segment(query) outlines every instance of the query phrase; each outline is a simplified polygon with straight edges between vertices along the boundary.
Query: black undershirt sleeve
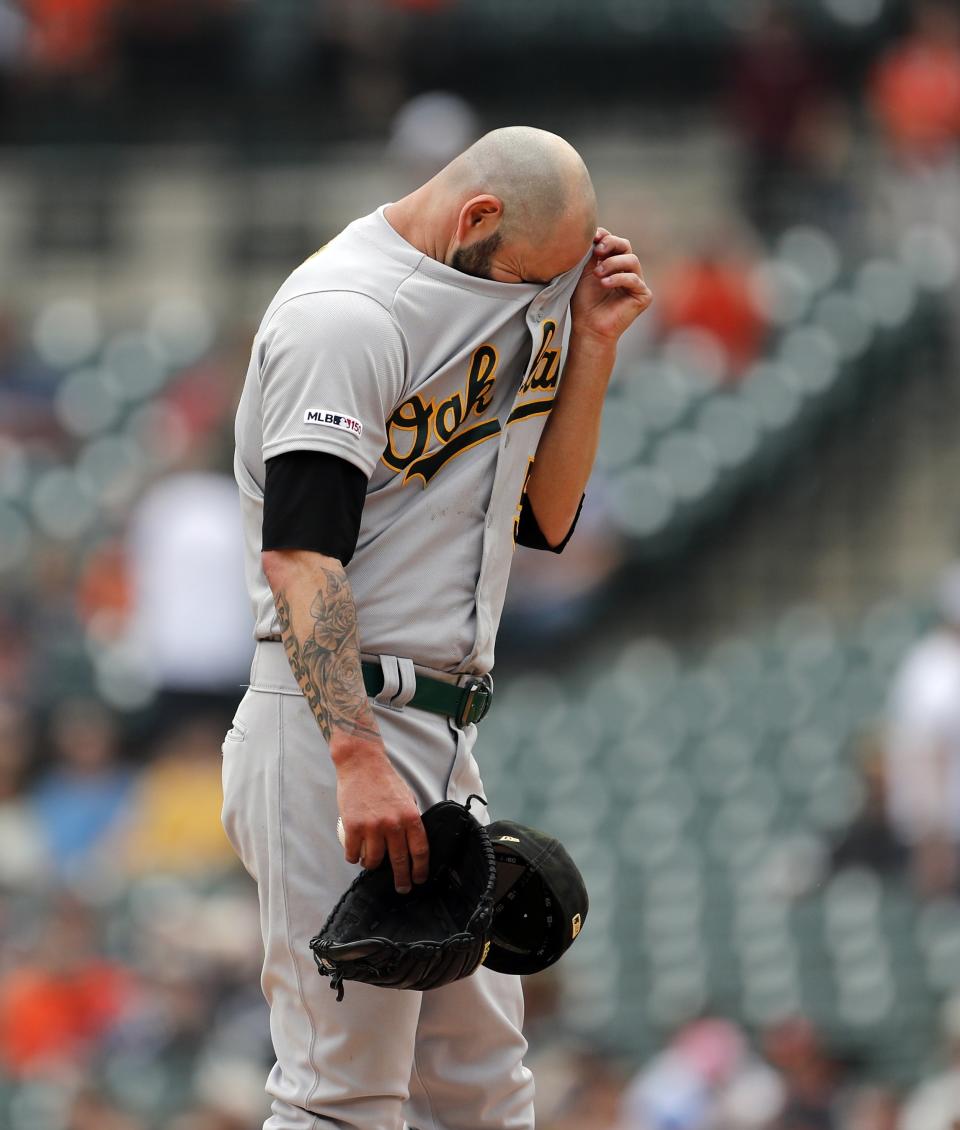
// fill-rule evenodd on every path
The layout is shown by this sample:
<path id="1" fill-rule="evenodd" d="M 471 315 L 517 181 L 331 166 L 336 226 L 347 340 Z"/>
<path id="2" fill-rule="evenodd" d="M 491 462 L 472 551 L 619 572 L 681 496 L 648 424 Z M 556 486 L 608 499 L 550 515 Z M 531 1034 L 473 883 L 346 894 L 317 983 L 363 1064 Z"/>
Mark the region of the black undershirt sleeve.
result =
<path id="1" fill-rule="evenodd" d="M 557 553 L 561 553 L 568 543 L 574 532 L 580 516 L 585 496 L 582 496 L 574 519 L 564 539 L 556 546 L 551 546 L 545 537 L 538 523 L 528 496 L 525 492 L 522 496 L 520 513 L 518 517 L 515 532 L 515 541 L 519 545 L 529 548 Z"/>
<path id="2" fill-rule="evenodd" d="M 262 530 L 262 550 L 295 549 L 312 551 L 335 558 L 345 565 L 350 561 L 356 548 L 367 484 L 365 473 L 343 458 L 325 452 L 296 450 L 267 459 Z"/>

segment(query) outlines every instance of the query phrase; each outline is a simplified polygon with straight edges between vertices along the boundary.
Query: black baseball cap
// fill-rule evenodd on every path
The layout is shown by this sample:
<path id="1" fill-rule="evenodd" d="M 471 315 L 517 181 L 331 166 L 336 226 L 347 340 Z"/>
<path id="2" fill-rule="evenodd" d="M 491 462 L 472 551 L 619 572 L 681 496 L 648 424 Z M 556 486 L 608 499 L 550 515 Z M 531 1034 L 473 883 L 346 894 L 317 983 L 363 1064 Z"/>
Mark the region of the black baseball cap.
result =
<path id="1" fill-rule="evenodd" d="M 561 843 L 545 833 L 512 821 L 498 821 L 488 825 L 487 830 L 496 858 L 495 904 L 489 952 L 482 964 L 496 972 L 523 975 L 537 972 L 553 964 L 569 947 L 582 929 L 588 910 L 588 897 L 581 873 Z"/>

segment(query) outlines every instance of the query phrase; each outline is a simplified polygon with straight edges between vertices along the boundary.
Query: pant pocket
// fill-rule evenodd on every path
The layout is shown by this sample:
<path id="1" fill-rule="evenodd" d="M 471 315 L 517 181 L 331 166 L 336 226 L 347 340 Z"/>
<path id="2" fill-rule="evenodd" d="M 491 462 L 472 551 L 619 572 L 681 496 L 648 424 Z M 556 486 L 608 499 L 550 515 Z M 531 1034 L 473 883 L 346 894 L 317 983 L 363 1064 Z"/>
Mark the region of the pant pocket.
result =
<path id="1" fill-rule="evenodd" d="M 230 729 L 225 736 L 224 740 L 221 747 L 221 752 L 225 755 L 230 747 L 243 743 L 246 739 L 248 731 L 246 724 L 242 722 L 238 716 L 234 718 Z"/>
<path id="2" fill-rule="evenodd" d="M 472 752 L 476 736 L 476 727 L 471 725 L 464 730 L 455 727 L 451 727 L 457 738 L 457 747 L 455 757 L 447 783 L 446 798 L 463 804 L 471 793 L 484 796 L 479 766 Z M 478 815 L 478 807 L 474 806 L 474 815 Z M 485 823 L 484 818 L 480 817 L 481 823 Z"/>
<path id="3" fill-rule="evenodd" d="M 250 751 L 245 747 L 250 726 L 243 716 L 243 708 L 246 701 L 246 696 L 238 708 L 230 729 L 226 734 L 221 746 L 222 759 L 222 769 L 221 778 L 223 801 L 221 809 L 221 822 L 228 839 L 241 861 L 246 865 L 241 848 L 237 827 L 241 800 L 238 794 L 242 787 L 236 774 L 244 772 L 244 762 Z"/>

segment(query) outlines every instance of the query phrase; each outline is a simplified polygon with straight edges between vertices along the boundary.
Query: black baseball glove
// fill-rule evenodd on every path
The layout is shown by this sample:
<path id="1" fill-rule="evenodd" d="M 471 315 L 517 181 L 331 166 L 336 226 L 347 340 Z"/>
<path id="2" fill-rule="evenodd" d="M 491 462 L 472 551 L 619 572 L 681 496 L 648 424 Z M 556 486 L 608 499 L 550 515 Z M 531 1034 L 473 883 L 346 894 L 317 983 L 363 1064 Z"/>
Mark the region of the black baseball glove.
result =
<path id="1" fill-rule="evenodd" d="M 472 974 L 487 954 L 492 920 L 496 865 L 493 848 L 484 828 L 469 811 L 471 796 L 465 806 L 449 800 L 436 804 L 422 815 L 430 850 L 429 878 L 406 895 L 397 894 L 388 858 L 375 870 L 361 872 L 338 902 L 318 935 L 309 942 L 318 968 L 343 998 L 343 980 L 354 980 L 385 987 L 419 990 L 435 988 Z"/>

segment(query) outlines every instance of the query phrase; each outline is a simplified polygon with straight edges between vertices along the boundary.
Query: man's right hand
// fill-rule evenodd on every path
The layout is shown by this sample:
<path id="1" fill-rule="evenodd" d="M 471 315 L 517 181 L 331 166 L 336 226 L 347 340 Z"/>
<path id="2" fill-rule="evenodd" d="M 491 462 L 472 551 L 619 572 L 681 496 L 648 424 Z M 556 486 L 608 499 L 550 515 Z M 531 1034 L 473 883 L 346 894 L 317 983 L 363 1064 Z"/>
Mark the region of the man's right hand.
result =
<path id="1" fill-rule="evenodd" d="M 427 838 L 413 794 L 391 764 L 382 743 L 352 740 L 338 741 L 336 735 L 330 747 L 337 774 L 337 796 L 339 813 L 344 825 L 345 859 L 351 863 L 359 863 L 371 870 L 378 866 L 386 855 L 390 860 L 398 893 L 409 893 L 412 883 L 425 883 L 429 873 L 429 851 Z"/>
<path id="2" fill-rule="evenodd" d="M 409 893 L 412 882 L 423 883 L 428 877 L 428 842 L 413 795 L 389 761 L 364 685 L 359 649 L 356 608 L 344 568 L 338 560 L 309 550 L 267 550 L 261 555 L 264 571 L 274 595 L 278 620 L 290 666 L 325 739 L 336 770 L 338 806 L 344 827 L 345 859 L 373 870 L 389 855 L 398 892 Z"/>

